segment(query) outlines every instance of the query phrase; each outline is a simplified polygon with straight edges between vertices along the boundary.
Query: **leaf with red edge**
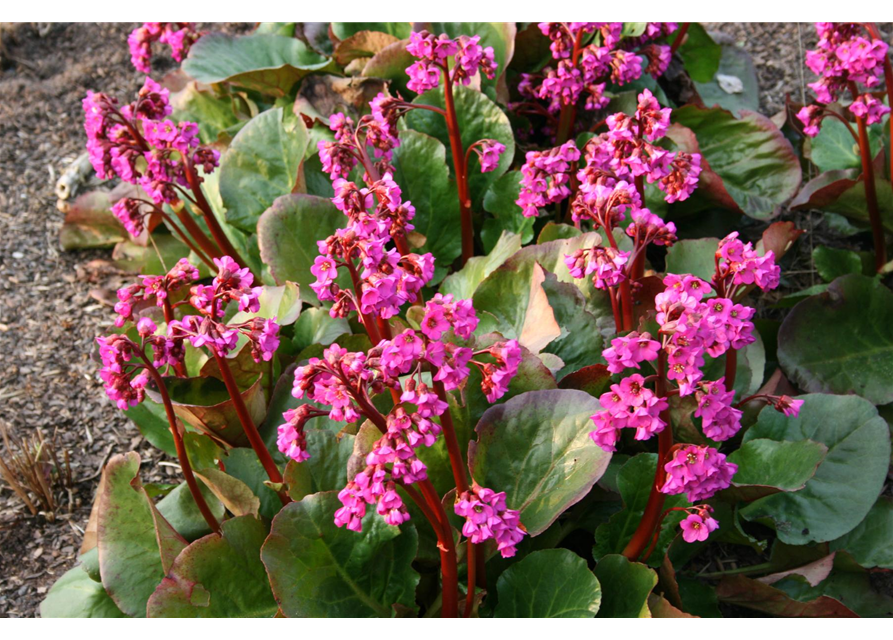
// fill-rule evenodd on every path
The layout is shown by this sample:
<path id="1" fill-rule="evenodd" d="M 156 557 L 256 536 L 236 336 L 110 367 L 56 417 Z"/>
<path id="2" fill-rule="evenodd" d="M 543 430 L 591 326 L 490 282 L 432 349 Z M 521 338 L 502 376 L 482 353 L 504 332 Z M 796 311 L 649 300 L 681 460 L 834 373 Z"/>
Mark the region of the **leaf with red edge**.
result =
<path id="1" fill-rule="evenodd" d="M 648 607 L 651 613 L 651 618 L 695 618 L 699 617 L 684 612 L 675 607 L 665 598 L 659 595 L 653 593 L 648 596 Z"/>
<path id="2" fill-rule="evenodd" d="M 399 42 L 399 38 L 391 34 L 378 31 L 363 30 L 353 34 L 335 45 L 333 57 L 340 66 L 346 66 L 353 60 L 357 58 L 370 58 L 391 44 Z"/>
<path id="3" fill-rule="evenodd" d="M 728 205 L 727 195 L 736 204 L 732 209 L 761 220 L 769 219 L 777 215 L 783 206 L 796 195 L 802 180 L 801 166 L 791 144 L 773 122 L 763 115 L 742 109 L 737 118 L 728 111 L 716 108 L 706 109 L 692 105 L 673 110 L 672 121 L 695 132 L 698 149 L 710 170 L 721 179 L 721 185 L 717 185 L 712 175 L 702 176 L 713 199 L 722 204 Z"/>
<path id="4" fill-rule="evenodd" d="M 858 182 L 860 170 L 835 170 L 822 173 L 805 184 L 797 195 L 790 203 L 790 208 L 798 210 L 819 209 L 832 205 L 843 194 Z"/>
<path id="5" fill-rule="evenodd" d="M 764 255 L 766 251 L 772 251 L 775 257 L 777 263 L 793 244 L 806 230 L 797 229 L 794 223 L 790 221 L 779 221 L 773 223 L 763 232 L 761 242 L 756 246 L 757 251 Z"/>
<path id="6" fill-rule="evenodd" d="M 253 516 L 242 516 L 227 520 L 221 524 L 222 535 L 212 534 L 195 541 L 178 555 L 168 576 L 163 579 L 148 601 L 147 612 L 149 617 L 180 617 L 203 618 L 236 617 L 274 617 L 278 610 L 260 554 L 267 532 L 265 525 Z"/>

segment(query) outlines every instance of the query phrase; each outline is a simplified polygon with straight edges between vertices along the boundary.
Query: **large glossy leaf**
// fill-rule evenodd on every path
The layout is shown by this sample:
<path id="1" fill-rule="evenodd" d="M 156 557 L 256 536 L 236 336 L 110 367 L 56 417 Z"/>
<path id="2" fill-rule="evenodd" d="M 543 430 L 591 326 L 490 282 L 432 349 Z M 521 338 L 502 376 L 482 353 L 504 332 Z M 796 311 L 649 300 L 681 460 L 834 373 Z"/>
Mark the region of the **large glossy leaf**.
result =
<path id="1" fill-rule="evenodd" d="M 595 574 L 603 588 L 602 602 L 597 617 L 614 618 L 633 618 L 650 617 L 650 611 L 647 604 L 648 596 L 657 584 L 657 574 L 646 565 L 630 561 L 622 555 L 609 555 L 600 559 L 595 569 Z"/>
<path id="2" fill-rule="evenodd" d="M 784 320 L 779 331 L 778 359 L 788 378 L 807 391 L 845 394 L 855 393 L 878 405 L 893 402 L 893 385 L 889 382 L 893 367 L 893 324 L 889 321 L 893 313 L 893 294 L 879 281 L 852 273 L 834 281 L 825 292 L 807 299 L 797 305 Z"/>
<path id="3" fill-rule="evenodd" d="M 50 589 L 45 599 L 40 605 L 40 618 L 122 618 L 127 617 L 115 604 L 101 584 L 92 580 L 88 574 L 79 565 L 70 569 L 57 580 Z"/>
<path id="4" fill-rule="evenodd" d="M 852 273 L 862 273 L 862 259 L 858 253 L 843 249 L 837 249 L 823 245 L 819 245 L 813 250 L 812 255 L 816 270 L 824 281 L 831 282 L 837 278 Z"/>
<path id="5" fill-rule="evenodd" d="M 215 33 L 203 36 L 191 49 L 181 68 L 197 81 L 207 84 L 227 82 L 277 97 L 285 96 L 297 82 L 307 74 L 325 68 L 330 61 L 311 50 L 299 39 L 269 34 L 260 34 L 237 37 Z"/>
<path id="6" fill-rule="evenodd" d="M 364 31 L 379 32 L 391 35 L 401 39 L 408 38 L 412 31 L 412 25 L 408 22 L 332 22 L 331 27 L 332 33 L 340 40 L 344 40 L 356 34 Z"/>
<path id="7" fill-rule="evenodd" d="M 605 523 L 599 525 L 595 532 L 595 543 L 593 554 L 596 559 L 621 553 L 632 537 L 642 518 L 655 478 L 657 454 L 641 453 L 632 458 L 621 467 L 617 480 L 618 488 L 623 501 L 623 509 L 614 515 Z M 667 548 L 678 532 L 678 524 L 684 516 L 679 512 L 673 511 L 663 518 L 657 543 L 648 560 L 654 566 L 659 566 Z M 690 506 L 683 494 L 665 496 L 664 509 Z"/>
<path id="8" fill-rule="evenodd" d="M 893 498 L 886 496 L 881 496 L 871 509 L 863 521 L 854 529 L 836 540 L 832 541 L 830 545 L 830 550 L 845 550 L 852 555 L 853 559 L 866 568 L 878 567 L 888 569 L 893 569 Z"/>
<path id="9" fill-rule="evenodd" d="M 737 119 L 729 112 L 722 109 L 705 109 L 690 105 L 673 111 L 672 121 L 694 131 L 700 152 L 712 171 L 721 178 L 723 188 L 744 214 L 759 219 L 768 219 L 776 215 L 782 206 L 796 194 L 801 182 L 801 167 L 791 144 L 769 119 L 757 113 L 743 110 Z"/>
<path id="10" fill-rule="evenodd" d="M 104 471 L 105 477 L 99 497 L 98 526 L 97 527 L 100 571 L 103 585 L 114 602 L 126 615 L 143 618 L 146 614 L 146 604 L 155 588 L 164 576 L 163 562 L 159 542 L 171 543 L 181 549 L 186 547 L 185 540 L 180 539 L 163 518 L 158 521 L 160 526 L 157 532 L 152 508 L 138 477 L 140 458 L 138 454 L 132 452 L 112 457 Z"/>
<path id="11" fill-rule="evenodd" d="M 727 490 L 726 495 L 748 501 L 783 491 L 788 492 L 801 490 L 814 475 L 818 466 L 824 459 L 828 450 L 825 445 L 811 440 L 789 441 L 778 441 L 767 439 L 757 439 L 749 441 L 728 456 L 728 460 L 738 466 L 731 488 Z"/>
<path id="12" fill-rule="evenodd" d="M 172 117 L 178 121 L 188 121 L 196 123 L 199 128 L 199 136 L 203 143 L 210 144 L 217 142 L 220 134 L 226 132 L 229 136 L 233 130 L 237 130 L 245 121 L 240 119 L 236 114 L 232 97 L 225 94 L 220 98 L 211 91 L 200 89 L 196 82 L 188 82 L 181 90 L 171 93 L 170 102 L 173 109 Z"/>
<path id="13" fill-rule="evenodd" d="M 697 239 L 684 239 L 675 243 L 667 250 L 666 267 L 667 273 L 680 274 L 691 274 L 710 282 L 715 270 L 715 254 L 717 250 L 719 240 L 715 238 L 699 238 Z"/>
<path id="14" fill-rule="evenodd" d="M 418 544 L 415 528 L 409 523 L 400 528 L 388 526 L 377 514 L 369 514 L 364 520 L 363 532 L 359 533 L 336 527 L 333 521 L 333 513 L 342 506 L 335 491 L 309 495 L 299 502 L 291 503 L 278 514 L 262 551 L 262 558 L 279 605 L 285 616 L 293 617 L 394 617 L 394 605 L 413 608 L 415 589 L 420 577 L 411 566 Z"/>
<path id="15" fill-rule="evenodd" d="M 521 512 L 521 520 L 532 537 L 542 533 L 560 514 L 583 498 L 604 472 L 611 456 L 592 443 L 588 433 L 592 430 L 590 416 L 601 408 L 598 401 L 585 392 L 567 389 L 530 391 L 486 411 L 475 429 L 478 439 L 469 445 L 469 462 L 474 480 L 481 486 L 505 492 L 508 506 Z"/>
<path id="16" fill-rule="evenodd" d="M 260 500 L 259 513 L 266 518 L 272 519 L 283 506 L 275 491 L 264 483 L 269 482 L 269 477 L 252 448 L 236 448 L 230 450 L 225 462 L 226 472 L 246 485 Z"/>
<path id="17" fill-rule="evenodd" d="M 403 201 L 410 200 L 417 211 L 412 223 L 416 232 L 425 237 L 425 243 L 418 251 L 432 253 L 436 260 L 436 266 L 447 268 L 453 260 L 461 254 L 461 225 L 459 220 L 458 197 L 449 179 L 449 170 L 446 164 L 446 152 L 442 143 L 433 137 L 411 130 L 400 133 L 401 145 L 393 151 L 394 179 L 401 188 Z"/>
<path id="18" fill-rule="evenodd" d="M 823 172 L 834 170 L 861 169 L 861 157 L 859 149 L 859 144 L 854 138 L 845 124 L 832 117 L 828 117 L 823 120 L 821 129 L 818 135 L 810 140 L 810 160 Z M 881 147 L 883 137 L 883 128 L 879 125 L 873 125 L 867 129 L 872 156 L 876 156 Z"/>
<path id="19" fill-rule="evenodd" d="M 601 599 L 601 590 L 598 580 L 588 567 L 586 561 L 567 549 L 548 549 L 534 552 L 511 566 L 500 575 L 497 583 L 498 603 L 493 616 L 511 618 L 592 618 L 598 610 Z"/>
<path id="20" fill-rule="evenodd" d="M 770 407 L 763 408 L 757 423 L 745 433 L 744 442 L 762 438 L 780 441 L 797 441 L 808 439 L 824 444 L 828 449 L 826 457 L 803 489 L 792 493 L 778 493 L 755 501 L 740 511 L 744 519 L 774 522 L 780 541 L 790 544 L 805 544 L 812 541 L 823 542 L 835 539 L 855 528 L 869 512 L 883 485 L 890 459 L 890 435 L 888 426 L 869 402 L 858 397 L 813 394 L 801 397 L 804 401 L 798 417 L 787 417 Z"/>
<path id="21" fill-rule="evenodd" d="M 225 207 L 227 221 L 242 230 L 251 233 L 255 232 L 260 215 L 271 206 L 278 197 L 292 192 L 298 178 L 298 172 L 309 141 L 306 128 L 301 118 L 285 117 L 283 109 L 275 108 L 264 112 L 252 119 L 236 136 L 220 162 L 220 194 Z"/>
<path id="22" fill-rule="evenodd" d="M 400 95 L 409 100 L 414 94 L 406 87 L 409 79 L 406 69 L 417 60 L 405 50 L 408 40 L 402 40 L 387 46 L 373 56 L 366 64 L 361 75 L 365 77 L 380 78 L 389 81 L 392 95 Z"/>
<path id="23" fill-rule="evenodd" d="M 302 194 L 292 194 L 279 197 L 262 215 L 257 226 L 259 246 L 264 263 L 268 265 L 273 276 L 279 283 L 291 281 L 299 284 L 302 301 L 318 304 L 318 299 L 309 285 L 317 280 L 309 270 L 319 253 L 317 241 L 324 240 L 347 221 L 328 199 Z M 348 279 L 342 285 L 350 287 Z"/>
<path id="24" fill-rule="evenodd" d="M 727 110 L 734 114 L 738 114 L 743 110 L 756 111 L 759 107 L 759 83 L 752 58 L 746 50 L 732 45 L 722 45 L 721 56 L 716 74 L 705 83 L 695 79 L 695 86 L 705 106 L 716 106 Z"/>
<path id="25" fill-rule="evenodd" d="M 311 458 L 301 463 L 290 461 L 284 475 L 292 499 L 299 500 L 305 495 L 327 491 L 334 491 L 342 489 L 347 481 L 348 462 L 354 450 L 355 436 L 348 434 L 337 434 L 332 431 L 316 429 L 306 429 L 307 448 Z M 379 431 L 376 440 L 381 435 Z"/>
<path id="26" fill-rule="evenodd" d="M 471 299 L 481 282 L 516 252 L 521 248 L 521 235 L 503 232 L 493 249 L 485 256 L 470 258 L 462 269 L 447 276 L 443 281 L 440 288 L 440 293 L 453 295 L 458 299 Z"/>
<path id="27" fill-rule="evenodd" d="M 722 51 L 721 45 L 717 44 L 700 23 L 694 22 L 689 24 L 686 39 L 678 50 L 687 71 L 692 80 L 703 83 L 710 82 L 719 68 Z"/>
<path id="28" fill-rule="evenodd" d="M 480 173 L 479 169 L 469 170 L 469 184 L 474 208 L 479 208 L 487 188 L 508 170 L 514 156 L 515 148 L 513 133 L 508 118 L 498 105 L 480 92 L 457 84 L 453 90 L 454 100 L 463 149 L 479 140 L 488 138 L 497 140 L 507 147 L 496 169 L 487 173 Z M 452 175 L 453 163 L 448 133 L 444 117 L 428 110 L 416 109 L 408 113 L 404 118 L 408 127 L 437 138 L 446 148 L 447 160 Z M 439 88 L 417 97 L 413 102 L 444 108 L 443 89 Z"/>
<path id="29" fill-rule="evenodd" d="M 584 309 L 585 299 L 577 287 L 572 284 L 559 282 L 554 274 L 548 274 L 542 286 L 556 321 L 560 329 L 560 335 L 554 339 L 544 348 L 544 352 L 558 356 L 564 365 L 555 375 L 560 378 L 587 365 L 604 361 L 602 355 L 603 339 L 599 329 L 598 318 Z"/>
<path id="30" fill-rule="evenodd" d="M 222 535 L 212 534 L 193 542 L 177 557 L 169 574 L 158 586 L 148 603 L 148 617 L 220 618 L 225 617 L 273 617 L 278 610 L 260 556 L 261 547 L 266 535 L 266 526 L 253 516 L 242 516 L 222 522 Z"/>

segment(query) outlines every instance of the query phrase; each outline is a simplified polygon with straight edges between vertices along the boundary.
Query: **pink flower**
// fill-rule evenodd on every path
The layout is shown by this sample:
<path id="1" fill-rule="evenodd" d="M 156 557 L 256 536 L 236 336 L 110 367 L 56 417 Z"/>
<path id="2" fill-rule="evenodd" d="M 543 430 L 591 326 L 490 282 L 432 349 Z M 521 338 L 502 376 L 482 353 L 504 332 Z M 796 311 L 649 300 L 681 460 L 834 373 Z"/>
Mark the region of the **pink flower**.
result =
<path id="1" fill-rule="evenodd" d="M 695 503 L 712 497 L 717 491 L 729 487 L 733 476 L 737 470 L 737 465 L 725 461 L 726 457 L 715 449 L 705 446 L 687 445 L 676 449 L 671 459 L 664 466 L 667 476 L 660 491 L 671 495 L 686 493 L 689 502 Z"/>
<path id="2" fill-rule="evenodd" d="M 683 532 L 683 538 L 686 542 L 691 543 L 698 541 L 705 541 L 711 532 L 719 528 L 717 521 L 709 516 L 703 516 L 696 514 L 690 514 L 679 524 Z"/>
<path id="3" fill-rule="evenodd" d="M 484 173 L 495 170 L 499 164 L 500 157 L 505 151 L 505 146 L 501 143 L 495 140 L 489 139 L 480 141 L 480 147 L 474 147 L 479 158 L 481 166 L 481 172 Z"/>
<path id="4" fill-rule="evenodd" d="M 629 367 L 639 369 L 639 362 L 656 360 L 661 346 L 657 341 L 652 340 L 650 334 L 646 332 L 641 334 L 633 332 L 626 336 L 613 339 L 610 347 L 601 353 L 608 363 L 608 370 L 612 373 L 618 373 Z"/>
<path id="5" fill-rule="evenodd" d="M 516 552 L 516 546 L 527 533 L 520 521 L 519 511 L 507 509 L 505 492 L 497 493 L 490 489 L 482 488 L 475 484 L 471 489 L 458 496 L 453 511 L 466 520 L 461 533 L 476 545 L 493 538 L 501 555 L 506 558 L 514 556 Z"/>

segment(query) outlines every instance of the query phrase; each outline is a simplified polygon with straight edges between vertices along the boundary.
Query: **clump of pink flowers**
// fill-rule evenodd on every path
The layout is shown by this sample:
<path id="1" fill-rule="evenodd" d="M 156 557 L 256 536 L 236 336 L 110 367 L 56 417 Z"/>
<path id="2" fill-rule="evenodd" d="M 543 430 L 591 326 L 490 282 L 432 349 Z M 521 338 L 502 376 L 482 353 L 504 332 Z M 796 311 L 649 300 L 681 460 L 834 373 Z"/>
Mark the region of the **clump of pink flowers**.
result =
<path id="1" fill-rule="evenodd" d="M 595 427 L 590 435 L 594 442 L 606 451 L 615 451 L 624 429 L 633 429 L 635 440 L 646 440 L 668 429 L 670 396 L 694 396 L 698 404 L 694 416 L 700 418 L 703 434 L 715 442 L 729 440 L 741 429 L 742 410 L 734 403 L 735 391 L 727 389 L 725 378 L 706 382 L 703 371 L 707 357 L 716 358 L 754 342 L 753 308 L 735 302 L 751 285 L 766 290 L 778 286 L 779 270 L 771 250 L 762 256 L 732 233 L 717 244 L 715 273 L 710 283 L 691 275 L 668 274 L 663 280 L 665 289 L 654 297 L 655 319 L 660 328 L 657 340 L 648 332 L 634 331 L 614 339 L 603 352 L 609 373 L 616 374 L 632 368 L 641 371 L 643 363 L 652 363 L 654 374 L 634 373 L 623 378 L 599 398 L 602 410 L 591 417 Z M 686 493 L 690 502 L 700 502 L 729 486 L 737 467 L 714 447 L 681 444 L 668 450 L 662 462 L 666 475 L 658 489 L 665 494 Z M 703 540 L 717 525 L 709 516 L 708 507 L 702 505 L 684 519 L 683 536 L 686 541 Z M 743 402 L 761 398 L 786 415 L 796 415 L 803 402 L 784 396 L 757 395 L 746 398 Z"/>
<path id="2" fill-rule="evenodd" d="M 498 550 L 503 557 L 513 557 L 516 553 L 516 545 L 526 536 L 526 531 L 520 521 L 519 511 L 506 508 L 505 492 L 497 493 L 490 489 L 482 488 L 475 484 L 471 489 L 458 496 L 454 510 L 457 515 L 465 519 L 461 533 L 474 544 L 480 544 L 489 539 L 495 540 Z"/>
<path id="3" fill-rule="evenodd" d="M 116 99 L 103 93 L 89 92 L 83 102 L 89 157 L 99 179 L 107 179 L 117 176 L 127 183 L 140 185 L 153 201 L 148 203 L 137 199 L 127 198 L 115 203 L 114 213 L 134 236 L 142 231 L 147 212 L 145 206 L 178 203 L 183 188 L 190 186 L 190 180 L 200 183 L 202 179 L 196 172 L 196 167 L 201 167 L 204 173 L 210 173 L 218 166 L 220 154 L 217 150 L 201 145 L 198 136 L 198 126 L 194 123 L 183 121 L 176 123 L 166 118 L 171 112 L 168 90 L 147 77 L 135 101 L 121 107 Z"/>
<path id="4" fill-rule="evenodd" d="M 666 71 L 672 55 L 670 46 L 655 41 L 676 31 L 677 23 L 647 23 L 644 32 L 638 37 L 622 37 L 623 23 L 597 22 L 543 22 L 538 25 L 541 32 L 551 40 L 550 48 L 556 65 L 547 67 L 537 74 L 522 74 L 518 87 L 520 94 L 529 101 L 513 105 L 524 112 L 540 113 L 542 108 L 539 103 L 545 103 L 545 112 L 549 117 L 548 132 L 554 132 L 558 125 L 555 117 L 560 111 L 580 106 L 589 111 L 601 109 L 608 105 L 609 99 L 605 93 L 608 82 L 620 86 L 639 79 L 644 72 L 656 78 Z"/>
<path id="5" fill-rule="evenodd" d="M 148 74 L 151 70 L 150 62 L 152 53 L 152 45 L 157 42 L 168 45 L 171 50 L 171 56 L 179 63 L 185 58 L 193 44 L 199 39 L 200 35 L 195 28 L 195 23 L 189 22 L 177 22 L 173 23 L 159 22 L 147 22 L 129 34 L 128 41 L 132 64 L 138 71 Z"/>
<path id="6" fill-rule="evenodd" d="M 865 37 L 863 24 L 855 23 L 841 23 L 819 22 L 815 25 L 819 36 L 817 48 L 806 52 L 806 65 L 821 78 L 807 85 L 815 92 L 818 103 L 825 105 L 838 101 L 844 92 L 850 91 L 852 100 L 847 109 L 854 115 L 864 119 L 868 125 L 880 122 L 890 112 L 890 108 L 870 92 L 881 84 L 884 72 L 884 65 L 888 52 L 888 45 L 880 39 Z M 830 113 L 820 105 L 806 105 L 798 112 L 797 117 L 803 125 L 803 132 L 810 137 L 818 135 L 822 120 Z M 866 90 L 859 92 L 859 85 L 863 85 Z"/>
<path id="7" fill-rule="evenodd" d="M 439 86 L 442 75 L 447 76 L 450 82 L 469 85 L 473 77 L 479 73 L 489 79 L 494 79 L 497 67 L 493 47 L 481 47 L 479 35 L 471 36 L 461 35 L 455 39 L 450 39 L 445 33 L 435 36 L 424 30 L 411 34 L 406 50 L 418 60 L 405 70 L 410 78 L 407 85 L 410 90 L 422 94 Z M 449 65 L 449 57 L 454 57 L 454 65 L 451 72 Z"/>
<path id="8" fill-rule="evenodd" d="M 143 276 L 141 283 L 119 288 L 115 310 L 118 315 L 115 323 L 119 328 L 130 322 L 135 324 L 140 341 L 136 342 L 125 334 L 116 334 L 98 338 L 102 367 L 100 371 L 108 396 L 123 410 L 142 402 L 149 377 L 148 368 L 160 369 L 169 366 L 179 373 L 185 354 L 184 343 L 187 339 L 196 348 L 209 347 L 213 353 L 225 356 L 236 347 L 240 336 L 247 338 L 255 362 L 270 361 L 279 344 L 279 328 L 274 319 L 255 317 L 245 322 L 228 324 L 220 321 L 229 302 L 237 302 L 240 311 L 258 312 L 260 287 L 253 287 L 253 277 L 247 269 L 241 269 L 229 256 L 214 261 L 219 270 L 211 285 L 198 284 L 191 287 L 189 297 L 177 300 L 173 299 L 182 288 L 199 278 L 199 270 L 183 258 L 164 276 Z M 163 307 L 166 326 L 161 332 L 149 314 L 154 306 Z M 189 305 L 200 313 L 175 319 L 174 309 Z"/>

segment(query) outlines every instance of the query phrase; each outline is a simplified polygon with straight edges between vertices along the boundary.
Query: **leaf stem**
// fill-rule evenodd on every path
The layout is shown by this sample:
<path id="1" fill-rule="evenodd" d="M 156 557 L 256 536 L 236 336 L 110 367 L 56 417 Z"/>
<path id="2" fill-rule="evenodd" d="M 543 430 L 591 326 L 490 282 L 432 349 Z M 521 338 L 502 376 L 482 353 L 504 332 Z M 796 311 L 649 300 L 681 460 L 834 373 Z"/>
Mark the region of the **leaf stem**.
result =
<path id="1" fill-rule="evenodd" d="M 461 261 L 463 266 L 474 254 L 474 235 L 473 222 L 467 176 L 467 165 L 464 161 L 465 155 L 462 144 L 461 135 L 455 107 L 448 65 L 444 64 L 443 69 L 445 115 L 456 177 L 459 202 L 461 230 L 462 250 Z"/>
<path id="2" fill-rule="evenodd" d="M 886 249 L 884 231 L 879 211 L 871 152 L 867 131 L 867 127 L 864 118 L 856 116 L 856 120 L 858 127 L 860 152 L 862 167 L 862 179 L 864 183 L 867 209 L 868 209 L 874 245 L 875 257 L 875 268 L 878 273 L 886 263 Z M 855 83 L 850 82 L 849 87 L 854 100 L 858 94 Z"/>

